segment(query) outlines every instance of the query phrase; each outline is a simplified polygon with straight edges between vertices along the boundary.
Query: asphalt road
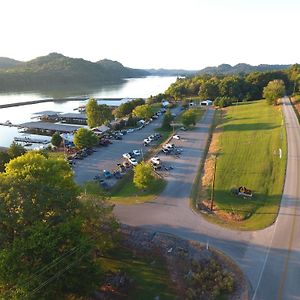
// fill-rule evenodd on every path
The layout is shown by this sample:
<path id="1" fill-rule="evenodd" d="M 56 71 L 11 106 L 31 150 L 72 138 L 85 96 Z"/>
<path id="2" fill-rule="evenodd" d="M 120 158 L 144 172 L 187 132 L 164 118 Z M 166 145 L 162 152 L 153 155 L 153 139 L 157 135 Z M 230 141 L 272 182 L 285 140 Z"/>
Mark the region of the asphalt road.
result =
<path id="1" fill-rule="evenodd" d="M 149 148 L 143 146 L 143 140 L 147 137 L 155 132 L 155 129 L 160 127 L 163 117 L 163 115 L 158 118 L 159 119 L 154 120 L 149 124 L 140 130 L 124 135 L 122 140 L 112 140 L 113 144 L 106 147 L 94 148 L 97 150 L 92 155 L 87 157 L 82 160 L 76 160 L 76 163 L 73 169 L 75 173 L 75 181 L 80 184 L 86 181 L 91 180 L 97 175 L 102 174 L 103 170 L 107 170 L 111 171 L 116 168 L 116 163 L 126 161 L 122 158 L 122 154 L 125 153 L 130 152 L 135 149 L 139 149 L 146 153 Z M 171 111 L 178 114 L 181 110 L 178 108 L 176 108 Z"/>
<path id="2" fill-rule="evenodd" d="M 167 188 L 155 201 L 131 206 L 117 205 L 115 209 L 116 215 L 123 223 L 146 228 L 151 230 L 172 233 L 184 238 L 206 243 L 221 250 L 235 260 L 245 274 L 249 281 L 251 299 L 300 299 L 300 251 L 300 231 L 299 222 L 300 180 L 299 176 L 300 164 L 299 160 L 300 148 L 300 128 L 292 108 L 288 100 L 284 99 L 284 105 L 283 110 L 285 117 L 288 139 L 288 161 L 285 186 L 281 206 L 277 220 L 273 225 L 263 230 L 250 232 L 236 231 L 222 228 L 216 225 L 207 222 L 200 216 L 189 209 L 189 197 L 193 180 L 196 174 L 199 163 L 204 151 L 210 125 L 212 121 L 213 111 L 209 108 L 201 121 L 194 130 L 181 133 L 182 140 L 176 143 L 178 147 L 183 148 L 183 153 L 180 158 L 168 157 L 162 157 L 163 161 L 170 162 L 175 169 L 165 174 L 168 180 Z"/>

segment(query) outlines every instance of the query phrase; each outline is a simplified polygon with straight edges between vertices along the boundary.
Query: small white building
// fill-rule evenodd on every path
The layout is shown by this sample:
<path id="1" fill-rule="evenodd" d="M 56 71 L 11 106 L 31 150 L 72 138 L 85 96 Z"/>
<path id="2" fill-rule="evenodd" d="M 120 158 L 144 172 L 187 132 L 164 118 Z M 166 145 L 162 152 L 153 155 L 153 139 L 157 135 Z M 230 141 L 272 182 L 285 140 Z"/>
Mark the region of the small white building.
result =
<path id="1" fill-rule="evenodd" d="M 162 107 L 167 108 L 169 105 L 170 104 L 169 101 L 165 100 L 164 99 L 161 103 Z"/>
<path id="2" fill-rule="evenodd" d="M 205 101 L 201 101 L 200 104 L 202 106 L 210 106 L 214 103 L 213 102 L 212 100 L 203 100 Z"/>

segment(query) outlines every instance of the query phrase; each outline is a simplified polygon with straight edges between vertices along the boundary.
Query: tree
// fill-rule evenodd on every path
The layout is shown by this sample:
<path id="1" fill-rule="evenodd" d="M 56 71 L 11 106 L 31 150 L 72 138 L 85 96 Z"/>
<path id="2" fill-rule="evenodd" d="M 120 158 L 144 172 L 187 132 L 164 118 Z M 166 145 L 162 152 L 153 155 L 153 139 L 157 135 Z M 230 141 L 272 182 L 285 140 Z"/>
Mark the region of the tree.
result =
<path id="1" fill-rule="evenodd" d="M 96 135 L 90 130 L 85 128 L 80 128 L 75 132 L 74 137 L 74 143 L 76 147 L 76 148 L 80 149 L 85 148 L 89 148 L 94 146 L 97 145 L 98 141 L 98 139 Z"/>
<path id="2" fill-rule="evenodd" d="M 3 151 L 0 151 L 0 172 L 3 172 L 5 169 L 5 164 L 9 162 L 10 158 L 7 152 Z"/>
<path id="3" fill-rule="evenodd" d="M 149 188 L 152 184 L 154 180 L 154 178 L 151 165 L 149 163 L 145 162 L 141 162 L 141 163 L 137 165 L 134 169 L 134 176 L 133 181 L 136 187 L 140 189 L 145 189 Z"/>
<path id="4" fill-rule="evenodd" d="M 195 125 L 197 120 L 197 116 L 196 112 L 192 109 L 189 109 L 183 113 L 181 117 L 182 123 L 185 127 L 188 127 L 192 125 Z"/>
<path id="5" fill-rule="evenodd" d="M 144 120 L 150 119 L 153 113 L 150 105 L 145 104 L 143 105 L 137 106 L 133 111 L 133 115 L 141 119 L 146 119 Z"/>
<path id="6" fill-rule="evenodd" d="M 104 105 L 106 104 L 99 105 L 95 99 L 90 99 L 87 104 L 86 107 L 87 122 L 90 128 L 94 128 L 95 127 L 100 126 L 106 122 L 112 120 L 112 112 L 108 105 Z"/>
<path id="7" fill-rule="evenodd" d="M 167 111 L 164 115 L 163 121 L 162 124 L 162 128 L 165 130 L 169 130 L 171 127 L 171 123 L 173 119 L 172 115 L 170 111 L 171 110 L 167 110 Z"/>
<path id="8" fill-rule="evenodd" d="M 63 160 L 52 158 L 48 158 L 36 152 L 29 152 L 24 155 L 11 160 L 8 164 L 5 172 L 0 174 L 0 289 L 3 299 L 23 299 L 27 300 L 46 299 L 64 299 L 67 293 L 85 296 L 94 290 L 99 282 L 100 274 L 99 263 L 94 260 L 97 253 L 103 253 L 113 245 L 116 229 L 118 225 L 112 213 L 113 206 L 102 200 L 89 195 L 83 195 L 79 198 L 79 191 L 73 180 L 73 174 L 68 164 Z"/>
<path id="9" fill-rule="evenodd" d="M 6 171 L 0 174 L 0 246 L 8 242 L 14 240 L 15 237 L 21 235 L 26 227 L 32 225 L 37 222 L 51 223 L 55 223 L 61 220 L 72 216 L 77 208 L 77 201 L 78 191 L 73 179 L 73 174 L 71 169 L 66 161 L 52 158 L 48 158 L 36 152 L 29 152 L 21 156 L 11 160 L 6 166 Z"/>
<path id="10" fill-rule="evenodd" d="M 74 293 L 78 295 L 85 295 L 94 290 L 97 286 L 97 281 L 100 280 L 100 270 L 93 258 L 94 242 L 87 235 L 83 233 L 79 220 L 74 219 L 71 221 L 50 226 L 42 222 L 26 228 L 23 236 L 15 238 L 11 244 L 0 252 L 0 286 L 6 284 L 15 288 L 2 291 L 6 299 L 34 300 L 43 299 L 64 299 L 67 293 Z M 84 270 L 84 276 L 81 275 Z M 43 286 L 46 282 L 47 286 Z"/>
<path id="11" fill-rule="evenodd" d="M 209 99 L 214 100 L 219 95 L 219 91 L 217 82 L 216 82 L 212 80 L 205 82 L 201 85 L 199 93 L 199 95 L 201 98 L 202 99 Z"/>
<path id="12" fill-rule="evenodd" d="M 62 138 L 58 132 L 55 132 L 52 137 L 51 141 L 52 145 L 57 146 L 55 147 L 59 147 L 60 146 L 62 142 Z"/>
<path id="13" fill-rule="evenodd" d="M 276 105 L 278 99 L 284 96 L 285 92 L 285 85 L 283 81 L 281 80 L 272 80 L 274 81 L 270 81 L 267 86 L 263 89 L 263 97 L 266 99 L 267 103 L 271 105 L 271 104 Z"/>
<path id="14" fill-rule="evenodd" d="M 26 149 L 21 145 L 15 142 L 13 142 L 10 146 L 7 151 L 8 154 L 11 159 L 14 158 L 15 158 L 22 155 L 26 152 Z"/>

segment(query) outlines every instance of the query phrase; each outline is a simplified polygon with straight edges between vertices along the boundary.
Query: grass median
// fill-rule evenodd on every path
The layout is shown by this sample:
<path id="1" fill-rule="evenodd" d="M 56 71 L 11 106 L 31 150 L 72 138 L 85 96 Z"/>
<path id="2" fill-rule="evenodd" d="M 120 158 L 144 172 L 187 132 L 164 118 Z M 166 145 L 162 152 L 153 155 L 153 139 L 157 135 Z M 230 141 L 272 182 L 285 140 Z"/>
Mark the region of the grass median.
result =
<path id="1" fill-rule="evenodd" d="M 166 185 L 166 180 L 156 177 L 152 185 L 146 190 L 140 190 L 134 185 L 133 180 L 133 172 L 129 172 L 131 173 L 126 174 L 122 181 L 112 188 L 110 192 L 111 200 L 112 202 L 122 204 L 136 204 L 154 200 L 164 189 Z"/>
<path id="2" fill-rule="evenodd" d="M 283 124 L 283 118 L 280 106 L 275 107 L 267 105 L 265 101 L 256 101 L 228 108 L 222 123 L 219 127 L 221 133 L 218 142 L 218 148 L 215 178 L 214 199 L 216 212 L 212 219 L 217 222 L 228 225 L 234 228 L 246 230 L 262 229 L 273 223 L 276 219 L 281 199 L 284 182 L 286 165 L 286 133 Z M 253 191 L 253 198 L 239 197 L 234 195 L 232 191 L 240 186 L 245 186 Z"/>

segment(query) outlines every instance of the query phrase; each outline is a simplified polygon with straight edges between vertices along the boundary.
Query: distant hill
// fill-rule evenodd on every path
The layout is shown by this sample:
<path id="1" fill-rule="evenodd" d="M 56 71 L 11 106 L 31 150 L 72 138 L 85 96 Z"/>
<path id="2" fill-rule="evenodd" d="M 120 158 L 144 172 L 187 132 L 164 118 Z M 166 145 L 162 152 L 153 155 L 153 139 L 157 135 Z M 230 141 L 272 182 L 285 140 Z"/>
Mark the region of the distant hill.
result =
<path id="1" fill-rule="evenodd" d="M 18 64 L 7 68 L 0 68 L 0 91 L 15 90 L 29 90 L 36 89 L 59 88 L 70 87 L 74 86 L 79 87 L 95 87 L 107 82 L 117 82 L 128 77 L 139 77 L 149 75 L 146 71 L 127 68 L 118 62 L 105 59 L 95 63 L 79 58 L 72 58 L 56 53 L 51 53 L 46 56 L 42 56 L 27 62 Z"/>
<path id="2" fill-rule="evenodd" d="M 3 68 L 12 68 L 19 65 L 23 64 L 25 62 L 18 61 L 10 58 L 4 57 L 0 57 L 0 69 Z"/>
<path id="3" fill-rule="evenodd" d="M 244 73 L 257 72 L 255 71 L 262 72 L 270 71 L 283 70 L 288 68 L 292 65 L 273 65 L 261 64 L 257 66 L 253 66 L 248 64 L 242 63 L 241 63 L 234 66 L 232 66 L 228 64 L 222 64 L 216 67 L 207 67 L 199 71 L 198 70 L 198 74 L 212 74 L 210 75 L 218 74 L 237 74 Z"/>
<path id="4" fill-rule="evenodd" d="M 147 72 L 154 76 L 186 76 L 193 75 L 199 72 L 199 70 L 193 70 L 175 69 L 166 69 L 160 68 L 162 69 L 146 69 Z"/>

